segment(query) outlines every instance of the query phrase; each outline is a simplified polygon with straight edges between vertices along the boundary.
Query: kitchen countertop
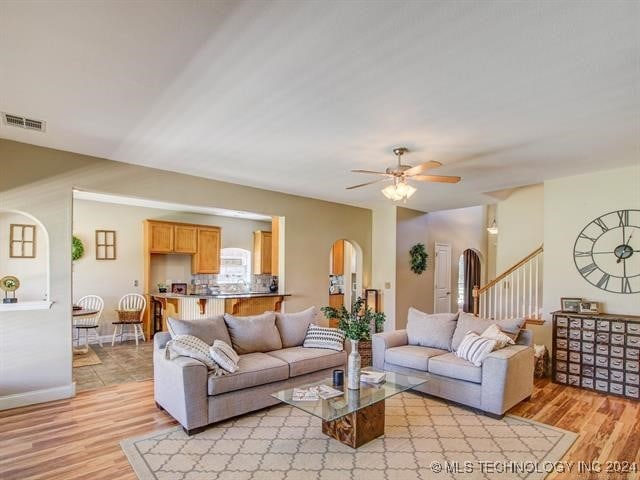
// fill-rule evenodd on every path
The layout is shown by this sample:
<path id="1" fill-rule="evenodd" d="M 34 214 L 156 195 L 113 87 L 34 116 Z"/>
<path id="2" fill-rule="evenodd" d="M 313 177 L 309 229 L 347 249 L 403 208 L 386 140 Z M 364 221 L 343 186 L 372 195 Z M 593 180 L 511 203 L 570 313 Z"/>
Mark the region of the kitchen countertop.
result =
<path id="1" fill-rule="evenodd" d="M 166 293 L 149 293 L 150 296 L 162 298 L 183 298 L 206 299 L 224 299 L 247 298 L 266 297 L 287 296 L 291 296 L 291 294 L 274 292 L 256 293 L 247 292 L 243 293 L 239 292 L 240 293 L 228 293 L 213 295 L 198 294 L 190 295 Z"/>

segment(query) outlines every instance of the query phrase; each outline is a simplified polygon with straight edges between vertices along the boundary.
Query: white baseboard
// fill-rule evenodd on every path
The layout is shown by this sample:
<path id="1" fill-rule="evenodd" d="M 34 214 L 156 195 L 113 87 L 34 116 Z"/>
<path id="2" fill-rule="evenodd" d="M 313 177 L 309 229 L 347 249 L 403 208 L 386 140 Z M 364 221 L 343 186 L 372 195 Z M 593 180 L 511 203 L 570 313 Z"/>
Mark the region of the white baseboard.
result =
<path id="1" fill-rule="evenodd" d="M 34 404 L 69 398 L 75 396 L 75 382 L 64 386 L 32 391 L 28 392 L 0 397 L 0 410 L 5 410 Z"/>

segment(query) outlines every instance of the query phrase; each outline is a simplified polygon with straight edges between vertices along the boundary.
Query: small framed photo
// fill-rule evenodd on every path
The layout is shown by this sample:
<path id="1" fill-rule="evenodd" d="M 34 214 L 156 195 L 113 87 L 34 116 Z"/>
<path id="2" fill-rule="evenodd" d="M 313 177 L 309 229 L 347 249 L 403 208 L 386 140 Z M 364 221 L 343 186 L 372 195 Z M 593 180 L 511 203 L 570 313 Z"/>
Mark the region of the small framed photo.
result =
<path id="1" fill-rule="evenodd" d="M 582 298 L 561 297 L 561 311 L 569 313 L 580 313 L 580 305 L 582 301 Z"/>
<path id="2" fill-rule="evenodd" d="M 185 283 L 172 283 L 171 286 L 171 293 L 183 295 L 187 295 L 187 284 Z"/>
<path id="3" fill-rule="evenodd" d="M 579 313 L 589 313 L 598 314 L 600 309 L 599 308 L 599 303 L 597 302 L 581 302 L 580 304 Z"/>

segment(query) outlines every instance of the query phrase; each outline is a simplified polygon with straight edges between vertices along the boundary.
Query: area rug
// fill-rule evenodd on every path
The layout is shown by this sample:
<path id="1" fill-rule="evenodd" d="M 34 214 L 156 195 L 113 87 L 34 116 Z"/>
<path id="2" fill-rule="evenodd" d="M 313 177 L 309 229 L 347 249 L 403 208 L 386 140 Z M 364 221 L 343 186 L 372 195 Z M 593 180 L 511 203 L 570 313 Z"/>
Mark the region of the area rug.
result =
<path id="1" fill-rule="evenodd" d="M 87 353 L 74 353 L 73 358 L 73 368 L 102 364 L 102 362 L 93 349 L 90 346 Z"/>
<path id="2" fill-rule="evenodd" d="M 189 438 L 179 426 L 120 443 L 139 479 L 146 480 L 326 480 L 364 479 L 369 480 L 448 479 L 453 478 L 476 479 L 543 479 L 578 437 L 573 433 L 519 417 L 506 416 L 500 421 L 414 392 L 407 392 L 387 400 L 385 435 L 355 450 L 321 434 L 321 420 L 288 405 L 280 405 L 219 424 Z"/>

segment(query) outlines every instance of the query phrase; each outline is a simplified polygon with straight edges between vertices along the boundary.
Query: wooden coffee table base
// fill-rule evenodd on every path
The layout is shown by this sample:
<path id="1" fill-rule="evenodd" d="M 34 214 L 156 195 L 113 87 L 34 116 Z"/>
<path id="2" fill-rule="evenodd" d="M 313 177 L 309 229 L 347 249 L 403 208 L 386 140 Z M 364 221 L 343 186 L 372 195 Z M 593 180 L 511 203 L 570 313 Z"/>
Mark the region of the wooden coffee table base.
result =
<path id="1" fill-rule="evenodd" d="M 335 420 L 322 422 L 322 432 L 326 435 L 335 439 L 353 448 L 357 448 L 384 434 L 385 420 L 385 401 L 383 400 L 346 415 Z"/>

